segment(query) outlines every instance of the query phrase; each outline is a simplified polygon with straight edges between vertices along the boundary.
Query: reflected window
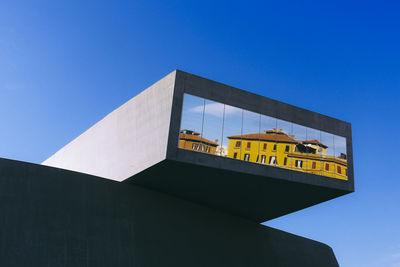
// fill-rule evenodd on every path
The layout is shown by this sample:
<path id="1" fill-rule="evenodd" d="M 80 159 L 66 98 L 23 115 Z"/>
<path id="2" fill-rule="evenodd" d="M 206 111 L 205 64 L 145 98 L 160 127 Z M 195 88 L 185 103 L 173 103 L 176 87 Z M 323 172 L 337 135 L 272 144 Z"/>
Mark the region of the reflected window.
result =
<path id="1" fill-rule="evenodd" d="M 223 143 L 227 145 L 227 157 L 232 158 L 239 159 L 243 159 L 242 153 L 245 151 L 242 151 L 242 146 L 241 141 L 242 143 L 243 123 L 243 111 L 242 109 L 227 105 L 225 105 L 223 121 L 224 121 L 223 132 Z"/>
<path id="2" fill-rule="evenodd" d="M 261 157 L 261 163 L 264 164 L 265 164 L 266 158 L 265 154 L 264 156 L 263 154 Z"/>
<path id="3" fill-rule="evenodd" d="M 301 160 L 296 160 L 295 162 L 295 166 L 298 168 L 302 168 L 303 166 L 303 161 Z"/>
<path id="4" fill-rule="evenodd" d="M 256 160 L 256 156 L 259 152 L 260 142 L 260 114 L 248 111 L 249 110 L 243 110 L 242 134 L 242 141 L 246 139 L 246 144 L 245 151 L 249 156 L 243 160 L 254 162 L 258 162 Z"/>

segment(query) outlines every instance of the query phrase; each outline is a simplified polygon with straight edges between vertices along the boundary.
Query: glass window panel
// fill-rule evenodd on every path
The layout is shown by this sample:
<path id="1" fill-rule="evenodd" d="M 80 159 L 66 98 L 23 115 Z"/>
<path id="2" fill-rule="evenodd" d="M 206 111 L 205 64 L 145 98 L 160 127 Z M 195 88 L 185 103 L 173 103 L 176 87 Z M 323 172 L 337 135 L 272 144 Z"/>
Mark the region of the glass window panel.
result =
<path id="1" fill-rule="evenodd" d="M 334 135 L 334 147 L 335 147 L 334 151 L 336 159 L 336 169 L 335 174 L 336 172 L 336 178 L 345 179 L 347 179 L 347 155 L 346 142 L 346 138 L 344 137 Z"/>
<path id="2" fill-rule="evenodd" d="M 202 146 L 201 137 L 203 121 L 204 108 L 205 100 L 202 98 L 194 96 L 188 94 L 184 94 L 184 99 L 182 113 L 181 125 L 180 129 L 179 148 L 197 151 L 202 151 Z"/>
<path id="3" fill-rule="evenodd" d="M 271 165 L 278 167 L 335 178 L 347 180 L 347 161 L 346 138 L 278 119 L 198 97 L 186 94 L 184 98 L 180 131 L 179 147 L 185 149 L 252 162 Z"/>
<path id="4" fill-rule="evenodd" d="M 294 149 L 292 160 L 292 169 L 298 171 L 306 172 L 307 168 L 307 163 L 308 151 L 306 147 L 303 143 L 303 141 L 307 140 L 307 131 L 306 127 L 298 124 L 297 124 L 292 123 L 292 135 L 296 143 Z"/>
<path id="5" fill-rule="evenodd" d="M 321 131 L 321 143 L 324 144 L 325 148 L 322 153 L 321 156 L 322 161 L 321 171 L 321 175 L 331 177 L 335 177 L 335 173 L 334 154 L 335 156 L 334 150 L 335 152 L 334 145 L 334 138 L 333 134 Z"/>
<path id="6" fill-rule="evenodd" d="M 307 140 L 302 143 L 307 147 L 308 151 L 308 153 L 307 172 L 310 173 L 314 174 L 321 175 L 321 171 L 322 167 L 321 162 L 321 154 L 322 154 L 324 149 L 325 149 L 323 144 L 321 142 L 321 132 L 318 130 L 311 128 L 307 128 Z"/>
<path id="7" fill-rule="evenodd" d="M 260 128 L 260 155 L 261 159 L 260 163 L 263 164 L 276 165 L 276 150 L 277 146 L 276 141 L 276 137 L 277 119 L 266 115 L 261 115 Z"/>
<path id="8" fill-rule="evenodd" d="M 227 157 L 238 159 L 242 158 L 241 154 L 242 142 L 241 138 L 242 132 L 242 125 L 243 121 L 242 120 L 243 110 L 229 105 L 225 105 L 224 111 L 223 130 L 223 146 L 227 146 L 228 154 L 227 152 Z"/>
<path id="9" fill-rule="evenodd" d="M 292 127 L 292 123 L 287 121 L 277 119 L 277 131 L 276 140 L 277 148 L 276 152 L 277 160 L 277 165 L 278 167 L 287 168 L 291 168 L 292 164 L 291 156 L 291 152 L 293 152 L 295 146 L 294 141 L 295 140 L 291 137 Z"/>
<path id="10" fill-rule="evenodd" d="M 259 149 L 260 127 L 260 114 L 244 110 L 243 109 L 243 121 L 242 140 L 243 144 L 242 151 L 242 159 L 252 162 L 256 162 L 260 160 L 259 153 Z"/>
<path id="11" fill-rule="evenodd" d="M 226 149 L 224 150 L 222 146 L 222 130 L 223 124 L 224 104 L 216 102 L 209 100 L 205 100 L 204 115 L 202 137 L 202 141 L 206 148 L 206 153 L 217 155 L 226 155 L 227 151 Z"/>

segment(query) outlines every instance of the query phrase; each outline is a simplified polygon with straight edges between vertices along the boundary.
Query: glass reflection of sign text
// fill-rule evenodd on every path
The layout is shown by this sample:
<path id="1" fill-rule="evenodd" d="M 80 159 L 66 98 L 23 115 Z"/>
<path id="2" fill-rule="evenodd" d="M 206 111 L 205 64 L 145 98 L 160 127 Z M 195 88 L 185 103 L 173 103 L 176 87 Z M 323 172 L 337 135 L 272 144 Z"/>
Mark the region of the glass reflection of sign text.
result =
<path id="1" fill-rule="evenodd" d="M 347 180 L 347 167 L 346 138 L 271 117 L 195 96 L 184 94 L 184 99 L 179 140 L 179 148 L 245 161 L 273 166 L 335 178 Z"/>

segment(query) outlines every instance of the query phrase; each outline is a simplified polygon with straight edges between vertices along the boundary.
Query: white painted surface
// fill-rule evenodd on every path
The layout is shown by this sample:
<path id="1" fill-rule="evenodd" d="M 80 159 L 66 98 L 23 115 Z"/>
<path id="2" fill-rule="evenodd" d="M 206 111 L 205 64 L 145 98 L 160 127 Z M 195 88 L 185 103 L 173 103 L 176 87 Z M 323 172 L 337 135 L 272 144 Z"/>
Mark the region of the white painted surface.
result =
<path id="1" fill-rule="evenodd" d="M 44 165 L 71 170 L 94 175 L 114 180 L 121 181 L 165 159 L 166 154 L 174 87 L 176 72 L 174 71 L 133 98 L 126 103 L 109 114 L 104 118 L 42 163 Z"/>

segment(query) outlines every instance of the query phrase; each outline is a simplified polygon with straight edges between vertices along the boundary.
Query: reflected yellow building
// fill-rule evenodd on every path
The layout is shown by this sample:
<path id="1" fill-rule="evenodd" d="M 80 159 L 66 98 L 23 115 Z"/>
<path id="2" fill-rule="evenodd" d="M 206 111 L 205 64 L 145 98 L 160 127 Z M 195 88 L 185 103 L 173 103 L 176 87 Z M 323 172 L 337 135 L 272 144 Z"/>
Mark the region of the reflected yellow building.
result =
<path id="1" fill-rule="evenodd" d="M 202 152 L 212 154 L 216 154 L 216 149 L 218 145 L 217 142 L 218 141 L 214 142 L 200 136 L 200 133 L 190 130 L 181 130 L 180 133 L 179 144 L 179 148 Z"/>
<path id="2" fill-rule="evenodd" d="M 272 166 L 290 169 L 335 178 L 347 180 L 347 163 L 346 156 L 342 154 L 340 158 L 334 156 L 330 156 L 326 154 L 328 147 L 316 140 L 307 140 L 301 141 L 292 136 L 285 133 L 279 129 L 274 129 L 259 133 L 255 133 L 240 135 L 229 136 L 228 152 L 227 156 L 233 158 L 256 163 L 272 165 Z"/>

